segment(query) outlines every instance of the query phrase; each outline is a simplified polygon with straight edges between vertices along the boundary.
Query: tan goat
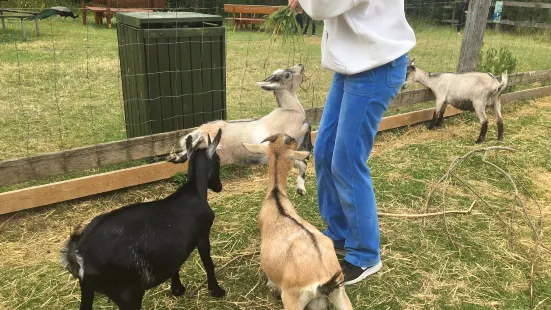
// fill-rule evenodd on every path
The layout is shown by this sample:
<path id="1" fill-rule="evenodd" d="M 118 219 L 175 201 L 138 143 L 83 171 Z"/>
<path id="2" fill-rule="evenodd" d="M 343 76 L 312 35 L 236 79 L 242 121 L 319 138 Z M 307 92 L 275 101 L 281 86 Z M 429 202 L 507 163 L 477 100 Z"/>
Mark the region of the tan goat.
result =
<path id="1" fill-rule="evenodd" d="M 278 134 L 266 138 L 268 145 L 243 143 L 246 149 L 255 154 L 267 154 L 269 161 L 269 182 L 268 191 L 260 212 L 258 223 L 261 235 L 261 267 L 268 279 L 268 286 L 281 296 L 285 310 L 302 310 L 306 308 L 312 310 L 328 309 L 327 297 L 338 310 L 353 309 L 343 284 L 344 277 L 334 249 L 333 242 L 313 226 L 301 218 L 295 210 L 292 203 L 288 198 L 286 190 L 286 182 L 288 174 L 295 160 L 305 160 L 310 152 L 297 151 L 298 144 L 295 139 L 285 134 Z"/>

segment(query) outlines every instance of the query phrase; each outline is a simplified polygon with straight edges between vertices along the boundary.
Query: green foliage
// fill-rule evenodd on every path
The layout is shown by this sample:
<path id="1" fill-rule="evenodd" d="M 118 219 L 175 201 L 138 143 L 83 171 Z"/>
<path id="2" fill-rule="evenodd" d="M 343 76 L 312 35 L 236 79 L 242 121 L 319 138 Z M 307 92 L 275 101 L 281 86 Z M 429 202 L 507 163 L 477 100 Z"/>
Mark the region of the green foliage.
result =
<path id="1" fill-rule="evenodd" d="M 293 35 L 300 27 L 296 19 L 297 14 L 295 10 L 291 10 L 290 6 L 286 6 L 281 9 L 275 12 L 268 16 L 267 20 L 261 25 L 261 29 L 268 31 L 272 31 L 274 36 L 276 36 L 281 33 L 284 40 L 291 35 Z"/>
<path id="2" fill-rule="evenodd" d="M 517 65 L 517 60 L 509 49 L 503 46 L 498 52 L 495 48 L 491 48 L 481 55 L 480 59 L 479 57 L 478 71 L 483 72 L 487 72 L 491 73 L 495 75 L 499 75 L 506 71 L 509 73 L 515 72 Z"/>

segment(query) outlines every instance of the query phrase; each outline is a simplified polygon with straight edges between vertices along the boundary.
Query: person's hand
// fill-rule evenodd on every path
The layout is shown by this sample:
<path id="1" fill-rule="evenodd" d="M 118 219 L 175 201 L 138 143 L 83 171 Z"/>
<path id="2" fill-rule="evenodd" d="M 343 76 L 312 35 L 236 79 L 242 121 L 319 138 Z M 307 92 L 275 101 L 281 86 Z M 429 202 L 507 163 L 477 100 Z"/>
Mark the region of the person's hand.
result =
<path id="1" fill-rule="evenodd" d="M 291 10 L 293 10 L 299 5 L 299 1 L 297 0 L 288 0 L 288 3 Z"/>

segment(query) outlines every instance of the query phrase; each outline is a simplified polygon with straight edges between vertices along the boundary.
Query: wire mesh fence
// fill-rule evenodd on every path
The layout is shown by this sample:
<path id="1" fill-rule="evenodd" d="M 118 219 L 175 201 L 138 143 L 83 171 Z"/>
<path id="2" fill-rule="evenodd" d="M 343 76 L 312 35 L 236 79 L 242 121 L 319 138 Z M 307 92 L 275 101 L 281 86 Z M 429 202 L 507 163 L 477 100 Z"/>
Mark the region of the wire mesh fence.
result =
<path id="1" fill-rule="evenodd" d="M 54 16 L 39 20 L 40 36 L 34 35 L 33 20 L 25 20 L 27 39 L 21 40 L 21 18 L 4 18 L 5 28 L 0 31 L 0 120 L 2 132 L 0 139 L 0 160 L 26 156 L 125 139 L 128 125 L 152 126 L 153 120 L 140 118 L 129 123 L 128 106 L 136 106 L 142 99 L 125 96 L 125 79 L 138 79 L 141 73 L 121 72 L 120 49 L 116 28 L 108 29 L 105 24 L 97 24 L 89 11 L 86 25 L 82 23 L 82 16 L 73 19 Z M 316 35 L 292 36 L 287 40 L 275 39 L 270 32 L 260 30 L 258 25 L 234 28 L 231 14 L 224 12 L 224 3 L 217 1 L 167 1 L 167 10 L 181 16 L 191 12 L 224 16 L 225 37 L 221 39 L 200 34 L 197 42 L 199 50 L 196 61 L 213 64 L 208 59 L 213 52 L 205 49 L 207 43 L 225 44 L 225 64 L 217 66 L 204 65 L 194 68 L 182 69 L 181 40 L 156 43 L 128 43 L 130 48 L 167 49 L 169 57 L 166 63 L 179 66 L 148 70 L 146 84 L 137 87 L 150 93 L 153 85 L 161 91 L 145 100 L 154 106 L 167 102 L 184 104 L 192 96 L 219 100 L 225 95 L 227 105 L 211 109 L 208 113 L 218 112 L 232 120 L 264 116 L 276 106 L 273 94 L 262 90 L 255 85 L 277 69 L 289 67 L 297 63 L 306 64 L 306 79 L 298 93 L 304 108 L 322 107 L 331 81 L 331 73 L 322 69 L 320 48 L 323 22 L 316 20 Z M 486 68 L 500 68 L 496 63 L 515 60 L 514 73 L 551 68 L 550 30 L 544 26 L 549 21 L 551 9 L 504 6 L 501 20 L 523 22 L 516 25 L 489 23 L 484 38 L 482 55 L 487 55 L 492 48 L 497 51 L 496 57 L 486 56 L 480 59 L 495 58 Z M 460 3 L 456 1 L 412 1 L 405 1 L 406 14 L 417 36 L 417 44 L 409 56 L 416 58 L 419 66 L 432 72 L 455 71 L 463 36 L 457 33 L 456 16 Z M 182 109 L 161 120 L 171 124 L 166 130 L 180 129 L 177 119 L 182 116 L 199 118 L 199 121 L 208 121 L 207 112 Z M 39 12 L 51 3 L 15 1 L 0 2 L 0 9 L 22 10 Z M 224 72 L 225 90 L 222 85 L 206 87 L 205 70 L 212 72 Z M 286 1 L 240 1 L 246 4 L 281 5 Z M 74 13 L 82 15 L 81 8 L 77 3 L 66 3 Z M 184 90 L 187 84 L 200 86 L 192 94 Z M 178 91 L 170 81 L 170 76 L 179 76 Z M 506 48 L 509 58 L 500 55 L 501 48 Z M 489 20 L 493 19 L 494 5 L 489 11 Z M 149 59 L 141 59 L 147 67 Z M 117 7 L 117 1 L 113 1 L 110 6 Z"/>

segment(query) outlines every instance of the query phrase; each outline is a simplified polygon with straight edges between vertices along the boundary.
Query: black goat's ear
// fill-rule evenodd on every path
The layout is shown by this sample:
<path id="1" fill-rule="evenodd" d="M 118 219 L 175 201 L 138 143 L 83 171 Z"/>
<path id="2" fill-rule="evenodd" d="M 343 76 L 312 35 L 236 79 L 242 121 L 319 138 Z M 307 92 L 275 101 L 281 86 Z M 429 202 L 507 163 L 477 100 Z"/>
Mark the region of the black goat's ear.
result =
<path id="1" fill-rule="evenodd" d="M 188 158 L 190 157 L 193 149 L 193 139 L 191 135 L 189 135 L 186 139 L 186 152 L 188 156 Z"/>
<path id="2" fill-rule="evenodd" d="M 218 145 L 221 139 L 222 134 L 222 130 L 220 127 L 219 129 L 216 136 L 215 137 L 213 143 L 216 143 L 214 144 Z"/>
<path id="3" fill-rule="evenodd" d="M 273 142 L 277 140 L 278 136 L 277 134 L 270 136 L 264 139 L 261 143 L 268 142 Z"/>
<path id="4" fill-rule="evenodd" d="M 207 155 L 209 158 L 213 158 L 212 157 L 216 151 L 216 150 L 221 139 L 222 131 L 222 129 L 219 129 L 217 133 L 217 134 L 212 142 L 213 143 L 209 143 L 208 147 L 207 148 Z M 208 138 L 210 142 L 210 135 Z"/>

